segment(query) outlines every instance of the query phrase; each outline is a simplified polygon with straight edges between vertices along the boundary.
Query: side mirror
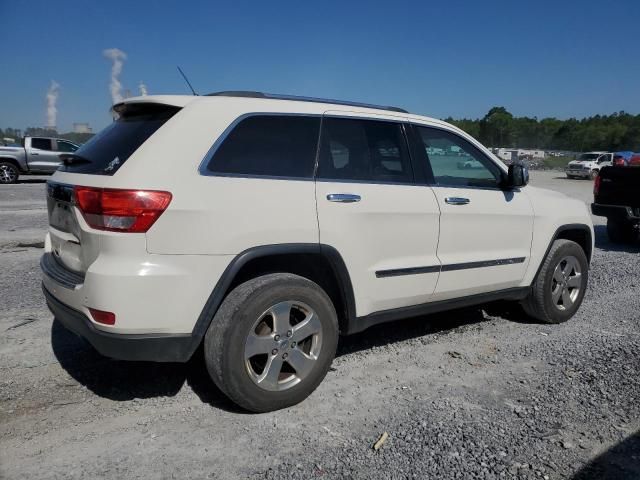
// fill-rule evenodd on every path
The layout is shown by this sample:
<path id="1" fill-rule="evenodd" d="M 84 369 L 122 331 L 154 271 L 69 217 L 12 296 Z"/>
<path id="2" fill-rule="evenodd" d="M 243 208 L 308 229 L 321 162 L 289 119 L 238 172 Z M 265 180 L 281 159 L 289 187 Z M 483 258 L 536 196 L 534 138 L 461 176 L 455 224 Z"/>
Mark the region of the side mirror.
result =
<path id="1" fill-rule="evenodd" d="M 529 180 L 529 173 L 528 169 L 525 165 L 518 163 L 514 163 L 508 166 L 508 171 L 507 186 L 511 188 L 523 187 L 528 184 Z"/>

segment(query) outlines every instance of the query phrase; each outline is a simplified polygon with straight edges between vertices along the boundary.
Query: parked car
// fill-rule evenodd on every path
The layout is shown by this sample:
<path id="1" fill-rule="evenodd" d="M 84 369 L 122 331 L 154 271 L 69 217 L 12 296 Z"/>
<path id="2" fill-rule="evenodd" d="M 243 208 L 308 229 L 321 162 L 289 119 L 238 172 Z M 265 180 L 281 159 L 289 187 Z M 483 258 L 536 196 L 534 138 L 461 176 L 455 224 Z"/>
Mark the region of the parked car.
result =
<path id="1" fill-rule="evenodd" d="M 73 153 L 79 148 L 76 144 L 63 139 L 44 137 L 24 137 L 22 146 L 0 146 L 0 183 L 6 184 L 17 182 L 20 175 L 37 174 L 51 174 L 60 166 L 61 162 L 59 155 L 63 153 Z"/>
<path id="2" fill-rule="evenodd" d="M 629 162 L 634 155 L 634 152 L 628 151 L 618 152 L 614 153 L 612 165 L 615 166 L 628 166 Z"/>
<path id="3" fill-rule="evenodd" d="M 587 152 L 580 155 L 577 160 L 569 162 L 565 170 L 567 178 L 585 178 L 594 179 L 598 174 L 601 168 L 608 165 L 612 165 L 613 157 L 613 153 L 605 152 Z"/>
<path id="4" fill-rule="evenodd" d="M 594 184 L 594 201 L 591 208 L 594 215 L 607 217 L 607 231 L 609 239 L 615 243 L 625 243 L 630 242 L 638 238 L 638 231 L 640 227 L 640 166 L 630 166 L 626 168 L 607 167 L 602 169 Z"/>
<path id="5" fill-rule="evenodd" d="M 593 239 L 591 216 L 583 202 L 528 185 L 528 169 L 518 163 L 507 168 L 476 140 L 452 125 L 396 108 L 249 92 L 225 92 L 203 96 L 149 96 L 130 99 L 113 106 L 120 118 L 71 156 L 79 160 L 62 165 L 47 184 L 49 227 L 41 263 L 45 299 L 58 321 L 87 340 L 101 353 L 117 359 L 186 362 L 202 343 L 206 365 L 215 384 L 237 404 L 251 411 L 268 411 L 290 406 L 306 398 L 325 377 L 335 353 L 339 334 L 349 335 L 383 322 L 497 300 L 520 301 L 530 318 L 555 324 L 570 319 L 579 308 L 586 290 Z M 458 170 L 456 157 L 428 154 L 431 148 L 458 146 L 483 168 Z"/>

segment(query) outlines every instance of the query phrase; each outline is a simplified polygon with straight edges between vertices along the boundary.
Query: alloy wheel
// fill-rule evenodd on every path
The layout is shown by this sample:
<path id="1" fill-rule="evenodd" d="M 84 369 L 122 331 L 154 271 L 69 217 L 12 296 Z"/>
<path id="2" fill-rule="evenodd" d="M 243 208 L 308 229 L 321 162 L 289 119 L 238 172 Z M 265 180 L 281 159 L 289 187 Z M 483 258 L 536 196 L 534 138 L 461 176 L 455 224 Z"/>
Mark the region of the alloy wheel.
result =
<path id="1" fill-rule="evenodd" d="M 312 308 L 302 302 L 292 301 L 283 301 L 272 306 L 256 319 L 245 341 L 244 354 L 245 367 L 250 378 L 261 388 L 268 391 L 279 391 L 286 390 L 300 383 L 310 374 L 318 359 L 322 346 L 322 325 L 319 318 Z"/>
<path id="2" fill-rule="evenodd" d="M 582 274 L 580 264 L 577 258 L 573 256 L 564 256 L 555 267 L 551 284 L 551 296 L 554 306 L 558 309 L 563 311 L 569 309 L 574 305 L 580 294 L 582 287 Z"/>

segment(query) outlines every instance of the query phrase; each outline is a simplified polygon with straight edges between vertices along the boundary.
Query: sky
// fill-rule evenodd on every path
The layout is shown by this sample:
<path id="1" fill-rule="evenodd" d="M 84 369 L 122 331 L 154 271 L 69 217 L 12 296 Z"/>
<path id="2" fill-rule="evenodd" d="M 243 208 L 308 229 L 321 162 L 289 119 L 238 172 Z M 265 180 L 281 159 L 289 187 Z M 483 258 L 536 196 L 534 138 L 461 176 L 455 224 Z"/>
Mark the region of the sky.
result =
<path id="1" fill-rule="evenodd" d="M 60 132 L 70 131 L 73 122 L 89 122 L 96 131 L 109 123 L 111 61 L 103 56 L 104 49 L 118 48 L 127 54 L 119 81 L 136 95 L 141 80 L 151 94 L 182 94 L 190 92 L 175 67 L 180 64 L 199 93 L 226 90 L 250 90 L 331 98 L 399 106 L 415 113 L 441 118 L 481 118 L 493 106 L 504 106 L 515 115 L 567 118 L 624 111 L 640 114 L 640 1 L 636 0 L 438 1 L 269 1 L 106 1 L 30 1 L 0 0 L 0 42 L 4 46 L 0 82 L 0 128 L 46 125 L 46 93 L 53 79 L 59 84 L 56 123 Z"/>

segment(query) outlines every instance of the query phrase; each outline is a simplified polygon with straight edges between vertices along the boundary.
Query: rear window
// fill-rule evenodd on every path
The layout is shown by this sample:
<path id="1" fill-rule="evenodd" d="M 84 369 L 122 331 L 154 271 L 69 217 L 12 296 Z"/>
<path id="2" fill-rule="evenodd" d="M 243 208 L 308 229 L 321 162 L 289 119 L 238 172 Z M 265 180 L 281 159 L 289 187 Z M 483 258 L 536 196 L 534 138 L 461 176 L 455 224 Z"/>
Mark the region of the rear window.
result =
<path id="1" fill-rule="evenodd" d="M 207 166 L 209 172 L 221 174 L 279 177 L 311 178 L 313 174 L 321 118 L 297 115 L 256 115 L 241 120 L 225 138 L 215 152 Z"/>
<path id="2" fill-rule="evenodd" d="M 97 134 L 72 154 L 76 158 L 71 158 L 72 162 L 66 165 L 62 165 L 58 170 L 67 172 L 102 175 L 113 175 L 139 147 L 178 111 L 178 107 L 154 104 L 125 104 L 118 112 L 117 120 Z"/>

